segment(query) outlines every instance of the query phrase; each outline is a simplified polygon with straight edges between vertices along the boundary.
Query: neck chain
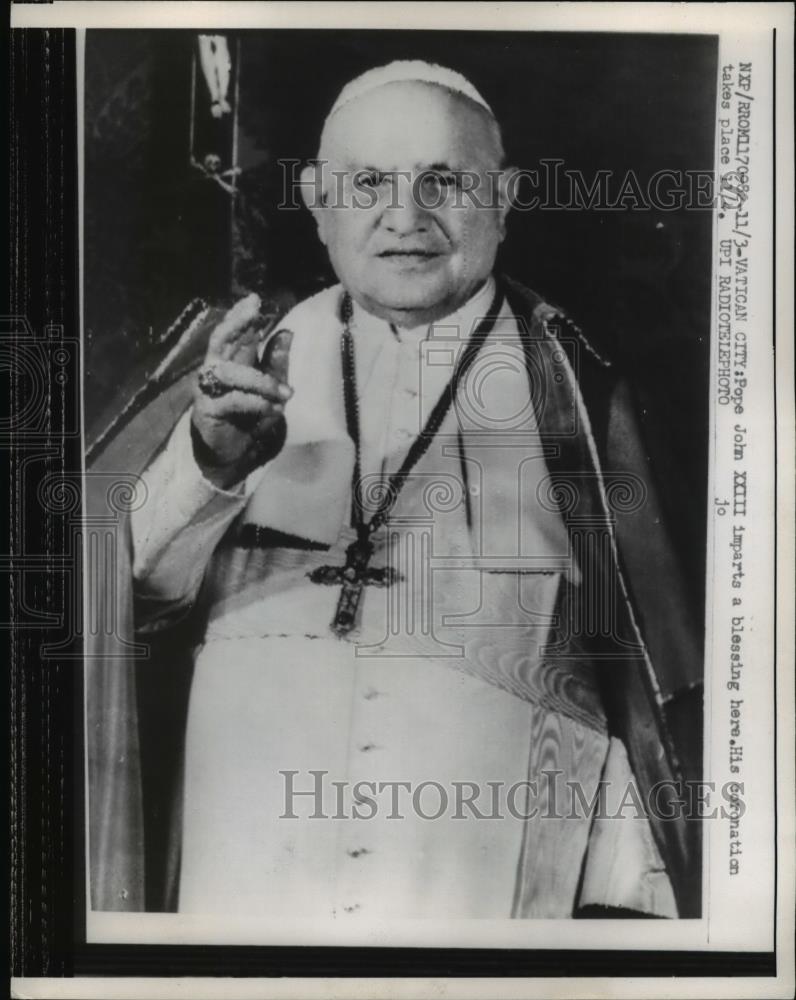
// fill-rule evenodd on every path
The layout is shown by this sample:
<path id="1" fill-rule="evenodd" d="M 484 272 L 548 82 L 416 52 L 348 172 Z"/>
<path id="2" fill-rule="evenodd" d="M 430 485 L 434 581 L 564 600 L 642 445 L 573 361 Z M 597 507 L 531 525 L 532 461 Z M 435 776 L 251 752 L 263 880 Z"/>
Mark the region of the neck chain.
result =
<path id="1" fill-rule="evenodd" d="M 350 327 L 353 314 L 352 300 L 348 292 L 344 293 L 341 311 L 344 327 L 341 340 L 344 401 L 347 431 L 355 446 L 355 458 L 352 488 L 352 524 L 359 538 L 367 538 L 380 528 L 388 518 L 411 471 L 428 449 L 449 411 L 460 383 L 494 325 L 502 304 L 502 293 L 496 289 L 488 314 L 480 322 L 461 352 L 453 373 L 442 394 L 435 405 L 418 437 L 414 440 L 399 469 L 390 476 L 385 487 L 381 492 L 381 499 L 370 521 L 364 521 L 362 494 L 360 423 L 353 338 Z"/>
<path id="2" fill-rule="evenodd" d="M 344 636 L 354 628 L 363 587 L 367 585 L 388 586 L 393 582 L 392 568 L 369 568 L 369 562 L 373 552 L 372 535 L 386 522 L 411 471 L 426 452 L 449 412 L 460 383 L 495 324 L 503 302 L 502 290 L 496 289 L 488 314 L 482 319 L 462 350 L 450 379 L 428 418 L 426 424 L 412 444 L 399 469 L 392 474 L 380 492 L 380 499 L 370 520 L 365 520 L 362 490 L 360 421 L 353 337 L 350 329 L 353 312 L 351 296 L 345 291 L 341 307 L 342 331 L 341 348 L 346 429 L 355 446 L 355 456 L 352 486 L 352 525 L 356 532 L 356 540 L 348 547 L 345 567 L 320 567 L 309 575 L 314 582 L 332 585 L 343 583 L 332 630 L 339 636 Z"/>

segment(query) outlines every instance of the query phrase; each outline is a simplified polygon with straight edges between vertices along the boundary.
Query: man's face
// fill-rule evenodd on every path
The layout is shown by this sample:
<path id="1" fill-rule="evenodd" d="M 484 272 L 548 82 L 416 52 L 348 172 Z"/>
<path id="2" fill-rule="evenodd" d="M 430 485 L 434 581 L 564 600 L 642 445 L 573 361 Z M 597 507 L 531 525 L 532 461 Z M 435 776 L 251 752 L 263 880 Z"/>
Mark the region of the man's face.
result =
<path id="1" fill-rule="evenodd" d="M 320 233 L 337 276 L 356 301 L 372 313 L 399 325 L 409 327 L 437 320 L 459 308 L 490 275 L 503 233 L 507 205 L 501 204 L 502 185 L 498 181 L 501 153 L 495 127 L 475 104 L 440 87 L 421 83 L 388 83 L 343 107 L 330 120 L 319 155 L 324 173 L 325 207 L 314 207 Z"/>

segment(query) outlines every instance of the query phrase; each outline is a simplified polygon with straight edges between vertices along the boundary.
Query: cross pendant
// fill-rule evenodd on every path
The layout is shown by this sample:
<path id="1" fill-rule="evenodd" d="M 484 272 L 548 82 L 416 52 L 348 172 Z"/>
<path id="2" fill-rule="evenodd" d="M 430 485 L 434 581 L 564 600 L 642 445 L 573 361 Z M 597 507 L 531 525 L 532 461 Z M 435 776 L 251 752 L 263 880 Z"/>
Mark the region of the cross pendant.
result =
<path id="1" fill-rule="evenodd" d="M 352 631 L 355 627 L 363 590 L 366 585 L 382 587 L 389 587 L 400 577 L 392 567 L 370 567 L 369 562 L 373 553 L 373 546 L 368 539 L 357 539 L 347 548 L 345 565 L 341 567 L 321 566 L 308 574 L 313 583 L 327 585 L 342 584 L 334 619 L 331 624 L 332 631 L 339 637 L 343 637 Z"/>

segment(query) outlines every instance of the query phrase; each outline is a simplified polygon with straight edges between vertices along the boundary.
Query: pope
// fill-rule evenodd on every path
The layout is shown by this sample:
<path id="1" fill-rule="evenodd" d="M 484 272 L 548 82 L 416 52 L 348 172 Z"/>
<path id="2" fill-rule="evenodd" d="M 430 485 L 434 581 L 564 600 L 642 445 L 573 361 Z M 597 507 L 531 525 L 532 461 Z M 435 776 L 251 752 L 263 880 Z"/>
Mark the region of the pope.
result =
<path id="1" fill-rule="evenodd" d="M 143 498 L 128 513 L 117 559 L 116 637 L 97 638 L 88 671 L 89 789 L 92 901 L 98 909 L 176 908 L 185 913 L 347 921 L 364 936 L 374 920 L 699 914 L 699 827 L 671 809 L 696 764 L 681 721 L 699 680 L 699 650 L 677 600 L 682 588 L 623 382 L 564 313 L 495 269 L 510 210 L 511 175 L 495 115 L 477 89 L 458 72 L 411 60 L 373 69 L 345 86 L 326 118 L 317 159 L 303 170 L 300 187 L 339 281 L 266 326 L 258 296 L 243 298 L 216 324 L 193 322 L 160 375 L 157 395 L 102 447 L 94 468 L 136 474 Z M 146 684 L 176 685 L 168 677 L 185 677 L 184 698 L 153 699 L 169 708 L 170 754 L 155 751 L 163 735 L 145 718 Z M 113 654 L 119 634 L 134 637 Z"/>

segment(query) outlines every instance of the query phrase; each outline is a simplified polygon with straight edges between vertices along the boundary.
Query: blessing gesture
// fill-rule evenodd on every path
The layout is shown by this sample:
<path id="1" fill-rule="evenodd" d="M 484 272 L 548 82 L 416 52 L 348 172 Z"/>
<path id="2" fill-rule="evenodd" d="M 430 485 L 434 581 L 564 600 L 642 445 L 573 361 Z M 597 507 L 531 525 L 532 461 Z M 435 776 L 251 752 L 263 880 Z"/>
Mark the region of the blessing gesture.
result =
<path id="1" fill-rule="evenodd" d="M 263 319 L 260 313 L 260 298 L 254 293 L 234 304 L 211 334 L 205 359 L 195 386 L 192 419 L 192 433 L 195 457 L 205 477 L 221 488 L 227 488 L 240 481 L 262 462 L 274 456 L 281 449 L 285 434 L 284 405 L 294 392 L 287 382 L 289 351 L 293 333 L 281 329 L 269 338 L 261 362 L 258 357 Z"/>

